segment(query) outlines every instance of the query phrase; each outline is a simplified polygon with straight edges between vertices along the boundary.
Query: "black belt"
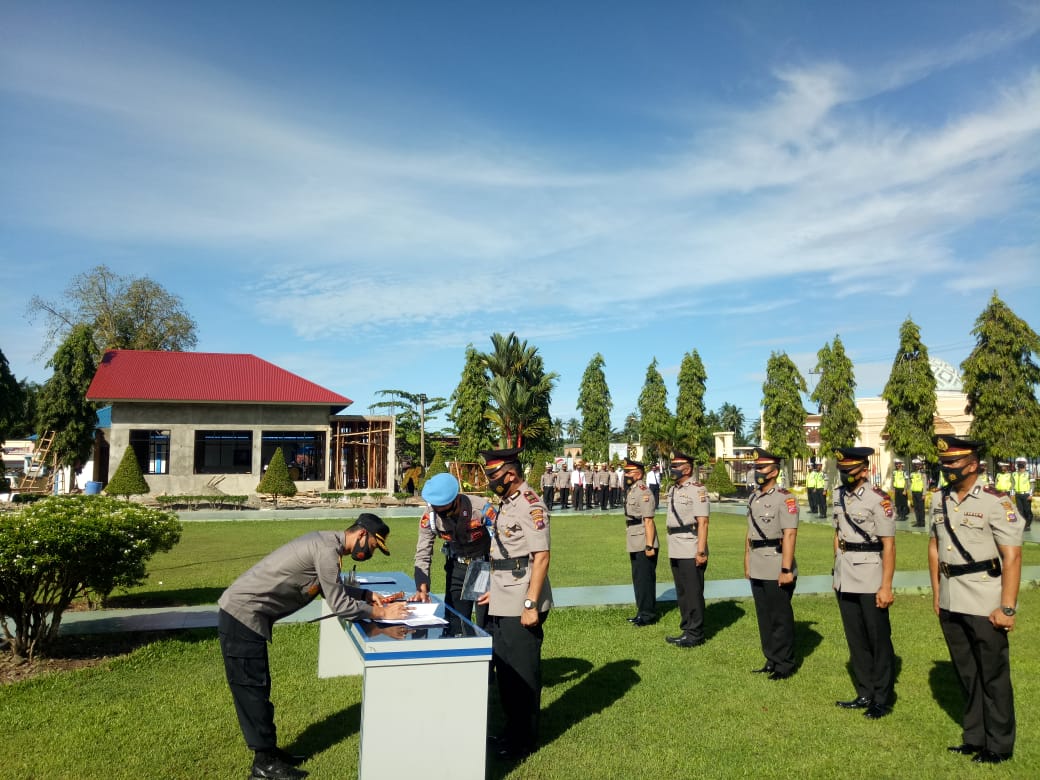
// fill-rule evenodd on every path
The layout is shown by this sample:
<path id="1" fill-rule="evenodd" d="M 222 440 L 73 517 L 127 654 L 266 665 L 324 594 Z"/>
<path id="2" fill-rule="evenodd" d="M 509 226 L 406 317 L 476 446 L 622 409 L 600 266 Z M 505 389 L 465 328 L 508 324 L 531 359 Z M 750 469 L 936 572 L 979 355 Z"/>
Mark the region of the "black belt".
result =
<path id="1" fill-rule="evenodd" d="M 628 518 L 626 521 L 626 526 L 632 526 L 644 524 L 642 519 L 632 519 Z"/>
<path id="2" fill-rule="evenodd" d="M 502 559 L 495 559 L 491 560 L 491 569 L 497 571 L 504 571 L 508 570 L 517 571 L 523 571 L 527 568 L 529 561 L 529 556 L 518 557 Z"/>
<path id="3" fill-rule="evenodd" d="M 940 572 L 947 578 L 986 571 L 993 577 L 1000 576 L 1002 569 L 999 557 L 987 560 L 963 564 L 950 564 L 943 562 L 939 563 Z"/>
<path id="4" fill-rule="evenodd" d="M 694 529 L 690 527 L 667 527 L 667 533 L 670 535 L 688 532 L 692 534 L 696 534 L 695 533 Z"/>
<path id="5" fill-rule="evenodd" d="M 453 559 L 457 562 L 461 564 L 467 565 L 475 561 L 488 561 L 488 554 L 483 554 L 467 557 L 455 555 Z"/>
<path id="6" fill-rule="evenodd" d="M 838 539 L 838 548 L 843 552 L 880 552 L 884 549 L 881 541 L 869 542 L 848 542 L 843 539 Z"/>
<path id="7" fill-rule="evenodd" d="M 752 539 L 749 546 L 753 549 L 757 549 L 765 547 L 772 547 L 780 551 L 782 548 L 782 539 Z"/>

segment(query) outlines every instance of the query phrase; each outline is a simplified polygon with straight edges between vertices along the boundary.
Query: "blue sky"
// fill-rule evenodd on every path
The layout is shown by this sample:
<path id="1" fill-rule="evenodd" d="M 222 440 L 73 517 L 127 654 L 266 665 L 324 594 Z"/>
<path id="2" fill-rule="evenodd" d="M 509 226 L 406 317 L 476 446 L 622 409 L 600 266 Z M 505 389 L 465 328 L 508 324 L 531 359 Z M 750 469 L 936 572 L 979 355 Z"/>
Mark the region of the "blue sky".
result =
<path id="1" fill-rule="evenodd" d="M 1037 331 L 1040 324 L 1040 2 L 523 2 L 312 2 L 18 3 L 2 0 L 0 12 L 0 345 L 17 378 L 46 379 L 42 324 L 24 318 L 30 296 L 58 299 L 72 276 L 104 262 L 120 274 L 150 277 L 181 298 L 198 325 L 199 350 L 253 353 L 352 398 L 361 413 L 385 387 L 448 397 L 458 382 L 467 343 L 486 350 L 491 332 L 516 332 L 542 352 L 548 369 L 559 374 L 552 415 L 574 417 L 579 382 L 593 353 L 604 355 L 616 426 L 634 409 L 649 362 L 656 356 L 674 404 L 676 375 L 684 353 L 697 348 L 708 370 L 707 406 L 735 403 L 755 419 L 769 353 L 785 350 L 808 376 L 819 348 L 839 334 L 855 364 L 858 395 L 879 395 L 889 372 L 903 319 L 914 318 L 932 355 L 958 365 L 975 344 L 970 329 L 994 290 Z"/>

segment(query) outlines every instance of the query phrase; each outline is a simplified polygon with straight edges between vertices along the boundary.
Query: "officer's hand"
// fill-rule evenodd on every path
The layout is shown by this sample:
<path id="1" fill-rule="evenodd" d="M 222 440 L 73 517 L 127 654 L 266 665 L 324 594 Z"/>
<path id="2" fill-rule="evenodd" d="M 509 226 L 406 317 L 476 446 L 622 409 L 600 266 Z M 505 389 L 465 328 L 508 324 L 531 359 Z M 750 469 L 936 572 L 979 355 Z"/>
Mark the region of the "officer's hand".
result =
<path id="1" fill-rule="evenodd" d="M 877 608 L 882 609 L 888 608 L 894 601 L 894 595 L 891 589 L 882 587 L 876 594 L 875 601 Z"/>
<path id="2" fill-rule="evenodd" d="M 483 593 L 478 599 L 476 603 L 481 606 L 489 604 L 490 598 L 490 591 Z"/>
<path id="3" fill-rule="evenodd" d="M 933 592 L 933 610 L 936 616 L 940 615 L 940 604 L 938 592 Z"/>
<path id="4" fill-rule="evenodd" d="M 790 584 L 794 581 L 794 577 L 793 573 L 787 573 L 781 572 L 778 578 L 778 585 L 783 586 Z"/>
<path id="5" fill-rule="evenodd" d="M 430 597 L 428 592 L 420 590 L 411 596 L 408 600 L 409 602 L 413 602 L 430 603 Z"/>
<path id="6" fill-rule="evenodd" d="M 645 554 L 647 558 L 652 558 L 656 556 L 656 549 L 652 548 L 645 550 Z"/>
<path id="7" fill-rule="evenodd" d="M 999 607 L 989 614 L 989 621 L 995 628 L 1002 629 L 1008 632 L 1014 630 L 1015 620 L 1015 616 L 1009 616 L 1005 615 L 1000 607 Z"/>
<path id="8" fill-rule="evenodd" d="M 395 620 L 408 618 L 411 614 L 411 609 L 406 602 L 394 602 L 379 606 L 373 606 L 373 617 L 376 619 L 386 619 Z"/>

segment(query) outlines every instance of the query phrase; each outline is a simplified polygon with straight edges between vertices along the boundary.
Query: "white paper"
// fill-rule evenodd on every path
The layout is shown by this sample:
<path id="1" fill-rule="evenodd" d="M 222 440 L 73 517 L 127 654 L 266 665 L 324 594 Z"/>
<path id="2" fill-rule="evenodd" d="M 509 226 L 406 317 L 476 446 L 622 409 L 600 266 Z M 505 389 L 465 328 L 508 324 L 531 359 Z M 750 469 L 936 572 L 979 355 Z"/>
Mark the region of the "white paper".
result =
<path id="1" fill-rule="evenodd" d="M 432 602 L 428 603 L 417 602 L 409 604 L 411 612 L 409 618 L 399 619 L 381 619 L 377 622 L 391 624 L 403 624 L 412 627 L 442 625 L 447 624 L 447 620 L 435 614 L 438 604 Z"/>

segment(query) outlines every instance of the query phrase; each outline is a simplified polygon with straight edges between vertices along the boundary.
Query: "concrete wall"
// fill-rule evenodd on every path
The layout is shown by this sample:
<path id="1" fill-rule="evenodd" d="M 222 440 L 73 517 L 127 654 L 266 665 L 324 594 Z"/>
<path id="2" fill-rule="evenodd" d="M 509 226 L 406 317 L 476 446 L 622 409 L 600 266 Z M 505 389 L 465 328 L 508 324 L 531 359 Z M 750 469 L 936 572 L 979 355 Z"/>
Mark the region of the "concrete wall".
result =
<path id="1" fill-rule="evenodd" d="M 224 477 L 219 483 L 220 492 L 231 495 L 254 495 L 265 463 L 261 463 L 261 432 L 274 430 L 323 432 L 326 436 L 325 473 L 322 479 L 296 482 L 298 490 L 326 490 L 328 485 L 329 454 L 329 406 L 315 406 L 234 404 L 173 404 L 117 403 L 112 407 L 112 427 L 109 434 L 110 448 L 110 474 L 114 474 L 129 442 L 129 430 L 134 429 L 170 430 L 170 474 L 145 474 L 152 494 L 203 494 L 212 491 L 206 484 L 218 477 Z M 195 433 L 197 429 L 212 430 L 252 430 L 252 472 L 248 474 L 194 474 L 194 455 Z"/>

